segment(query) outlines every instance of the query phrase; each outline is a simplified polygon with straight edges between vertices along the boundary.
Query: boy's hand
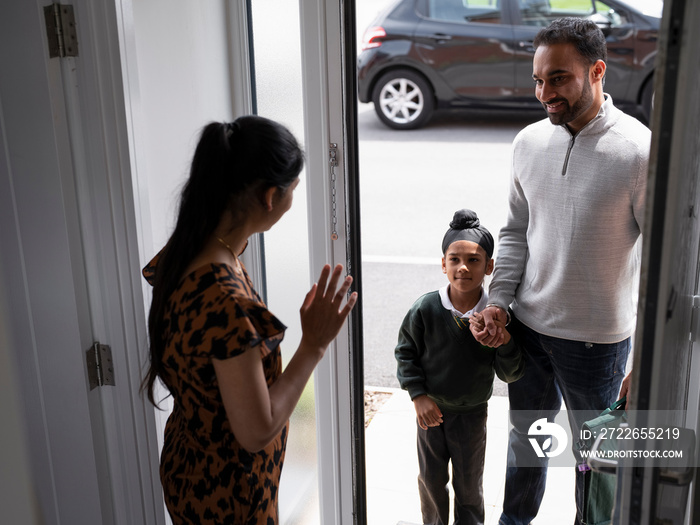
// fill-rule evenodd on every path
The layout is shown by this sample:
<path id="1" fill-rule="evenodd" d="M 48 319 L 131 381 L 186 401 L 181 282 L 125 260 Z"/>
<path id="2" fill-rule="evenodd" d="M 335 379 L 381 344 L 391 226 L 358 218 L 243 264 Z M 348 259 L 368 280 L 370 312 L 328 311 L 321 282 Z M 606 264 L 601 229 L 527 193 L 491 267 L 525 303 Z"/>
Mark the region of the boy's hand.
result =
<path id="1" fill-rule="evenodd" d="M 482 313 L 475 312 L 470 315 L 469 318 L 470 329 L 472 332 L 474 334 L 484 330 L 485 326 L 484 318 Z"/>
<path id="2" fill-rule="evenodd" d="M 439 426 L 443 421 L 441 412 L 435 402 L 426 395 L 420 395 L 413 400 L 419 426 L 424 430 L 426 430 L 430 427 Z"/>
<path id="3" fill-rule="evenodd" d="M 504 328 L 507 321 L 507 315 L 504 309 L 495 306 L 490 306 L 479 312 L 483 317 L 483 327 L 479 330 L 471 329 L 476 340 L 483 345 L 491 347 L 497 347 L 505 343 L 505 339 Z"/>
<path id="4" fill-rule="evenodd" d="M 480 338 L 476 336 L 484 333 L 486 324 L 483 313 L 473 313 L 469 318 L 470 329 L 475 338 L 478 341 L 486 346 L 496 347 L 501 345 L 499 344 L 493 344 L 489 345 L 479 340 Z M 497 328 L 498 333 L 502 336 L 502 344 L 507 344 L 510 340 L 511 336 L 507 330 L 503 321 L 496 319 L 493 320 Z"/>

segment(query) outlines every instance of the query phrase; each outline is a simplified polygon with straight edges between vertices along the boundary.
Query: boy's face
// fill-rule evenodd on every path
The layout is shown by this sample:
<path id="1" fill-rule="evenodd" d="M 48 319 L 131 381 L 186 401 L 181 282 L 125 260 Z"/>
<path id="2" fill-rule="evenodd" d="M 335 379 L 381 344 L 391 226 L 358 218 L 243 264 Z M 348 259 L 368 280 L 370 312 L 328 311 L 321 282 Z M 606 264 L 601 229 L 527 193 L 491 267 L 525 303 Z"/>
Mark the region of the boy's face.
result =
<path id="1" fill-rule="evenodd" d="M 493 270 L 493 259 L 487 257 L 485 250 L 475 242 L 461 240 L 450 244 L 442 260 L 442 268 L 454 290 L 463 293 L 468 293 L 480 289 L 485 275 L 490 275 Z"/>

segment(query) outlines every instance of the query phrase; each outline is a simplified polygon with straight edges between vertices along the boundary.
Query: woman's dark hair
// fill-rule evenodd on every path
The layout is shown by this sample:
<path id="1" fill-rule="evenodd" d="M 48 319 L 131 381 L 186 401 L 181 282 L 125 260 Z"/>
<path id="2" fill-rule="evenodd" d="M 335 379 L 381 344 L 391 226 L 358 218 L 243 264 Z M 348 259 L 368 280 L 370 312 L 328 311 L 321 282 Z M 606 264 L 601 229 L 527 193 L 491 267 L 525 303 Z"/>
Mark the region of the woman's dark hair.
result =
<path id="1" fill-rule="evenodd" d="M 169 298 L 180 282 L 187 267 L 204 246 L 219 224 L 224 212 L 228 210 L 236 216 L 245 213 L 246 208 L 253 199 L 254 192 L 274 187 L 285 189 L 299 176 L 304 162 L 303 152 L 294 136 L 282 125 L 260 116 L 244 116 L 231 123 L 211 123 L 204 127 L 194 154 L 188 179 L 181 194 L 176 226 L 168 242 L 159 255 L 156 267 L 152 301 L 148 319 L 150 358 L 150 366 L 141 388 L 155 406 L 153 389 L 156 378 L 163 377 L 164 367 L 162 360 L 169 330 L 165 319 Z"/>
<path id="2" fill-rule="evenodd" d="M 534 40 L 533 44 L 536 50 L 540 45 L 573 44 L 584 62 L 589 66 L 594 64 L 598 59 L 607 63 L 607 50 L 605 37 L 601 29 L 591 20 L 573 17 L 565 17 L 554 20 L 549 26 L 539 31 Z"/>

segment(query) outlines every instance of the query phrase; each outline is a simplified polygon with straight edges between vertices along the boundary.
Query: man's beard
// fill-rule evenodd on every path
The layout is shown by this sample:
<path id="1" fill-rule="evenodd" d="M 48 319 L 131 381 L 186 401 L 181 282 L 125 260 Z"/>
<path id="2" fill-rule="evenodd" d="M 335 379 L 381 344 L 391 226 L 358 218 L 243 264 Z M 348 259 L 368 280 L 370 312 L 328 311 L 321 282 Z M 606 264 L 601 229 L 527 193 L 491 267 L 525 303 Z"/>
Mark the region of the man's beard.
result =
<path id="1" fill-rule="evenodd" d="M 586 76 L 581 94 L 571 107 L 567 99 L 560 98 L 556 98 L 547 102 L 542 104 L 546 111 L 547 105 L 559 102 L 563 102 L 566 106 L 566 110 L 558 113 L 552 113 L 546 112 L 552 124 L 559 125 L 566 124 L 576 119 L 588 109 L 593 102 L 593 96 L 591 86 Z"/>

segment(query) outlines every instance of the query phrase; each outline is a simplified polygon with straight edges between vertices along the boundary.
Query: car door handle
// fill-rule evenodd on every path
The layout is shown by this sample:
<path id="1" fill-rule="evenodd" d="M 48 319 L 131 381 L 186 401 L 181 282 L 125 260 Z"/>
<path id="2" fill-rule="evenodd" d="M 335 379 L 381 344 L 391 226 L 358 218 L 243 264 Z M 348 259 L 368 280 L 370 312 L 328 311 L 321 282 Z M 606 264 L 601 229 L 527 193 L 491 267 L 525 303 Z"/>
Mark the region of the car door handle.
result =
<path id="1" fill-rule="evenodd" d="M 452 36 L 447 34 L 439 33 L 435 33 L 429 37 L 438 42 L 444 41 L 448 41 L 452 39 Z"/>
<path id="2" fill-rule="evenodd" d="M 528 51 L 534 52 L 535 50 L 534 45 L 532 41 L 520 41 L 518 44 L 519 48 Z"/>

